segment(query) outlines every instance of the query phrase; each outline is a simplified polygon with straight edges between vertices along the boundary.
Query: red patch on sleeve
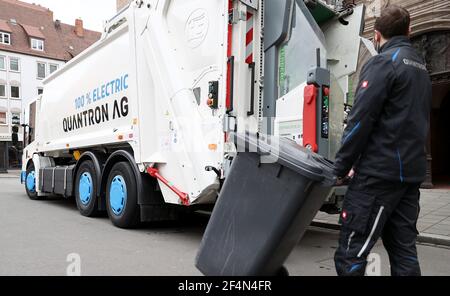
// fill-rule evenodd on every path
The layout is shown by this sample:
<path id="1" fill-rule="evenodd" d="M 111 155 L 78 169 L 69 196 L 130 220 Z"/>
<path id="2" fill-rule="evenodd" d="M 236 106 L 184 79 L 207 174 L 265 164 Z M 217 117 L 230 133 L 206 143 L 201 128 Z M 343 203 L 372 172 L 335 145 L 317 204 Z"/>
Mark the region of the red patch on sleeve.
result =
<path id="1" fill-rule="evenodd" d="M 360 86 L 363 88 L 367 88 L 369 86 L 369 82 L 367 81 L 363 81 L 362 85 Z"/>
<path id="2" fill-rule="evenodd" d="M 345 220 L 347 219 L 348 215 L 346 211 L 343 211 L 342 214 L 342 219 Z"/>

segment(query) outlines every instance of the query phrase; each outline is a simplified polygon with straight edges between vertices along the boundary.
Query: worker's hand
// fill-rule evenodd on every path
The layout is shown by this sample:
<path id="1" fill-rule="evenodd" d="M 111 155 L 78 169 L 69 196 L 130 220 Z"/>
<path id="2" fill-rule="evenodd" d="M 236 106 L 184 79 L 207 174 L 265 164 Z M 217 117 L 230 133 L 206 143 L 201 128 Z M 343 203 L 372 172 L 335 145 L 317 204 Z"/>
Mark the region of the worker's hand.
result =
<path id="1" fill-rule="evenodd" d="M 336 182 L 336 186 L 343 186 L 348 185 L 352 178 L 354 177 L 355 173 L 354 169 L 351 169 L 349 173 L 348 173 L 346 177 L 340 178 L 338 177 Z"/>
<path id="2" fill-rule="evenodd" d="M 351 179 L 354 177 L 355 173 L 354 169 L 352 168 L 348 174 L 347 176 L 350 180 Z"/>
<path id="3" fill-rule="evenodd" d="M 336 181 L 335 186 L 342 186 L 346 185 L 348 180 L 347 181 L 347 177 L 338 177 Z"/>

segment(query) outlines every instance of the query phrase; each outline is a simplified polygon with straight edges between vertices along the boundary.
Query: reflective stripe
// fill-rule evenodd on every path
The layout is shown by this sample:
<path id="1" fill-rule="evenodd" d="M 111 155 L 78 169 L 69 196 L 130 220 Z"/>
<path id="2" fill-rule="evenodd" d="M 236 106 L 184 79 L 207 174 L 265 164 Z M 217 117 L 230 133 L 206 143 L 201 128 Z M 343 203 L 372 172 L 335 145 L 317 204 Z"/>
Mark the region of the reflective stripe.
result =
<path id="1" fill-rule="evenodd" d="M 355 231 L 353 231 L 350 235 L 348 240 L 347 251 L 348 252 L 350 248 L 351 241 L 354 235 L 355 235 Z"/>
<path id="2" fill-rule="evenodd" d="M 398 57 L 399 54 L 401 49 L 399 48 L 394 54 L 392 57 L 392 61 L 395 62 Z"/>
<path id="3" fill-rule="evenodd" d="M 345 144 L 359 129 L 361 124 L 360 123 L 359 121 L 350 132 L 345 138 L 343 142 Z"/>
<path id="4" fill-rule="evenodd" d="M 247 21 L 246 28 L 246 57 L 245 61 L 248 65 L 249 64 L 253 63 L 253 49 L 254 29 L 254 24 L 253 26 L 254 20 L 253 15 L 251 12 L 247 12 L 247 18 L 246 23 Z"/>
<path id="5" fill-rule="evenodd" d="M 356 263 L 352 265 L 349 272 L 351 273 L 356 270 L 360 268 L 363 264 L 364 263 Z"/>
<path id="6" fill-rule="evenodd" d="M 400 172 L 400 180 L 403 184 L 404 180 L 403 171 L 403 165 L 400 153 L 400 152 L 397 148 L 397 153 L 399 164 L 400 168 L 399 166 Z"/>
<path id="7" fill-rule="evenodd" d="M 384 210 L 384 206 L 381 206 L 377 216 L 375 220 L 374 224 L 368 238 L 360 251 L 357 257 L 360 258 L 368 246 L 376 229 L 380 219 L 381 215 Z"/>

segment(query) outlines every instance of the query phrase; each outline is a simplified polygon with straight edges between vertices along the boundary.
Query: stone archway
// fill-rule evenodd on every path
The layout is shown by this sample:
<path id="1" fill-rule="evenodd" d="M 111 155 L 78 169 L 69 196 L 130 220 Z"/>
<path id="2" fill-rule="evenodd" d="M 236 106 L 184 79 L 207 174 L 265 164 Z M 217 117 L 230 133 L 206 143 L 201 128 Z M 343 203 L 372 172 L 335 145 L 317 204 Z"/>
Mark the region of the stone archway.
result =
<path id="1" fill-rule="evenodd" d="M 445 30 L 450 29 L 450 1 L 422 0 L 342 0 L 347 4 L 364 4 L 366 7 L 366 15 L 364 35 L 367 39 L 373 37 L 374 24 L 376 19 L 381 13 L 382 9 L 390 5 L 398 5 L 407 9 L 411 15 L 411 25 L 412 31 L 415 36 L 434 31 Z"/>
<path id="2" fill-rule="evenodd" d="M 427 147 L 428 168 L 427 169 L 427 180 L 422 186 L 426 188 L 432 188 L 434 183 L 440 186 L 445 186 L 450 187 L 450 135 L 448 127 L 450 124 L 450 30 L 443 30 L 439 31 L 432 31 L 418 35 L 412 38 L 413 45 L 418 51 L 425 61 L 433 83 L 433 98 L 430 131 L 430 135 Z"/>

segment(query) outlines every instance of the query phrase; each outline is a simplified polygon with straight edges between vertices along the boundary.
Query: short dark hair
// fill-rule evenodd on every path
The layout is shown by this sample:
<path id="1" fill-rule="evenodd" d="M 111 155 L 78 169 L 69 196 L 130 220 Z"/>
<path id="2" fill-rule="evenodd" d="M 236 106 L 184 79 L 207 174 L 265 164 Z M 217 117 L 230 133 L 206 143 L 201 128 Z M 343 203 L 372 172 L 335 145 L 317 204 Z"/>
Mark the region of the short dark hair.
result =
<path id="1" fill-rule="evenodd" d="M 407 36 L 409 32 L 410 24 L 410 14 L 406 9 L 396 5 L 391 5 L 382 10 L 380 17 L 377 18 L 375 24 L 375 30 L 381 33 L 384 38 L 389 39 L 393 37 L 402 35 Z"/>

